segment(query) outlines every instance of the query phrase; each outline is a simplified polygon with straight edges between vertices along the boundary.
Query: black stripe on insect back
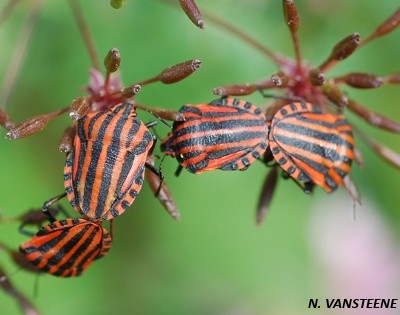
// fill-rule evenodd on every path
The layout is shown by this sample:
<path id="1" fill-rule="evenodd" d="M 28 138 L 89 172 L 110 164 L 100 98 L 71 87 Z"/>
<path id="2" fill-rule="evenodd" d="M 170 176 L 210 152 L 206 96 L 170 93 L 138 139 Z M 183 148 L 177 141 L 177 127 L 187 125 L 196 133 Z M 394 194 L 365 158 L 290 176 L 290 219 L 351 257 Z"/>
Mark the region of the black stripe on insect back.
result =
<path id="1" fill-rule="evenodd" d="M 189 172 L 194 173 L 195 173 L 200 170 L 204 168 L 208 165 L 208 161 L 204 159 L 197 163 L 193 163 L 187 166 L 186 168 Z"/>
<path id="2" fill-rule="evenodd" d="M 74 161 L 77 163 L 78 167 L 75 180 L 72 186 L 76 187 L 77 185 L 76 183 L 80 181 L 82 171 L 84 164 L 83 162 L 86 155 L 87 147 L 87 139 L 91 136 L 94 125 L 97 121 L 103 114 L 103 112 L 99 112 L 91 118 L 88 128 L 87 133 L 88 133 L 86 136 L 85 129 L 85 123 L 89 117 L 85 115 L 82 119 L 78 120 L 77 127 L 77 134 L 80 140 L 81 144 L 79 150 L 79 154 L 78 161 Z M 75 195 L 75 202 L 81 198 L 81 196 Z M 72 149 L 70 155 L 72 160 L 74 153 L 74 149 Z"/>
<path id="3" fill-rule="evenodd" d="M 91 233 L 86 237 L 84 242 L 79 246 L 79 250 L 75 250 L 70 258 L 63 264 L 59 266 L 59 270 L 70 270 L 77 260 L 81 259 L 79 264 L 76 268 L 80 271 L 82 271 L 83 266 L 86 262 L 89 257 L 92 256 L 95 251 L 99 250 L 101 242 L 98 246 L 95 246 L 93 250 L 89 252 L 82 258 L 80 257 L 86 253 L 87 248 L 92 244 L 94 238 L 99 231 L 97 227 L 93 227 L 92 225 L 87 224 L 84 229 L 74 236 L 66 246 L 66 250 L 70 251 L 74 249 L 73 248 L 80 240 L 87 231 L 88 229 L 92 229 Z"/>
<path id="4" fill-rule="evenodd" d="M 336 129 L 340 126 L 348 125 L 347 121 L 343 119 L 336 120 L 333 124 L 331 122 L 323 120 L 324 116 L 324 114 L 320 114 L 318 115 L 322 118 L 317 120 L 318 116 L 316 116 L 312 118 L 307 117 L 303 115 L 296 115 L 295 118 L 296 120 L 312 125 L 320 126 L 332 129 Z"/>
<path id="5" fill-rule="evenodd" d="M 201 114 L 202 118 L 211 118 L 224 117 L 222 118 L 229 117 L 238 117 L 236 118 L 240 119 L 241 114 L 248 114 L 248 113 L 242 110 L 243 111 L 231 111 L 233 112 L 227 111 L 222 111 L 202 112 Z M 187 120 L 190 120 L 190 116 L 189 119 Z"/>
<path id="6" fill-rule="evenodd" d="M 136 118 L 132 118 L 132 122 L 131 127 L 128 133 L 126 140 L 126 148 L 130 147 L 133 141 L 139 130 L 141 125 L 141 121 Z"/>
<path id="7" fill-rule="evenodd" d="M 47 265 L 49 268 L 53 266 L 57 266 L 58 270 L 64 267 L 60 263 L 64 257 L 66 255 L 72 251 L 77 244 L 82 238 L 86 232 L 91 226 L 87 223 L 83 229 L 82 229 L 71 238 L 69 240 L 65 245 L 59 248 L 56 244 L 56 249 L 55 253 L 48 261 Z M 70 237 L 71 230 L 67 228 L 67 230 L 62 232 L 60 236 L 55 239 L 60 243 L 66 236 Z M 71 258 L 69 258 L 68 261 L 72 263 L 76 262 L 72 258 L 76 252 L 80 255 L 81 251 L 78 251 L 75 250 Z M 80 246 L 86 246 L 90 243 L 86 239 Z"/>
<path id="8" fill-rule="evenodd" d="M 274 135 L 275 140 L 282 144 L 288 145 L 296 148 L 304 150 L 327 159 L 333 162 L 336 161 L 340 161 L 347 162 L 342 157 L 346 157 L 338 154 L 335 149 L 330 149 L 317 145 L 313 143 L 293 138 L 280 135 Z"/>
<path id="9" fill-rule="evenodd" d="M 348 148 L 352 149 L 353 145 L 349 142 L 345 141 L 339 136 L 337 134 L 322 132 L 315 129 L 306 127 L 299 125 L 282 122 L 279 122 L 276 127 L 284 131 L 293 132 L 291 133 L 303 135 L 313 138 L 326 141 L 333 144 L 342 145 Z M 276 138 L 278 133 L 276 133 L 274 137 Z"/>
<path id="10" fill-rule="evenodd" d="M 95 213 L 97 218 L 99 218 L 103 212 L 106 200 L 110 187 L 112 176 L 120 149 L 120 143 L 121 133 L 128 118 L 126 114 L 127 113 L 126 109 L 123 114 L 117 121 L 113 130 L 109 130 L 107 131 L 113 134 L 112 138 L 113 140 L 112 144 L 107 147 L 107 152 L 105 162 L 101 171 L 103 175 L 101 181 L 97 203 Z M 87 194 L 92 195 L 92 190 L 93 186 L 90 187 L 90 192 L 85 190 L 85 195 Z M 83 204 L 89 208 L 90 204 Z"/>
<path id="11" fill-rule="evenodd" d="M 235 153 L 239 151 L 243 151 L 243 155 L 248 154 L 246 153 L 250 150 L 246 147 L 234 146 L 236 147 L 231 147 L 220 150 L 216 150 L 208 153 L 207 158 L 207 160 L 214 159 L 218 159 L 222 157 L 226 157 L 228 155 Z M 184 159 L 186 160 L 190 159 L 195 158 L 203 154 L 205 152 L 200 150 L 198 151 L 192 151 L 184 155 Z M 180 159 L 179 155 L 177 158 Z"/>
<path id="12" fill-rule="evenodd" d="M 209 159 L 217 159 L 222 158 L 240 151 L 244 152 L 243 153 L 243 155 L 245 155 L 253 149 L 251 148 L 240 146 L 233 146 L 235 147 L 231 147 L 220 150 L 216 150 L 209 153 L 208 156 Z"/>
<path id="13" fill-rule="evenodd" d="M 133 161 L 137 158 L 134 153 L 130 152 L 127 152 L 129 153 L 125 156 L 123 164 L 121 170 L 119 177 L 118 175 L 118 180 L 115 193 L 117 197 L 115 201 L 116 202 L 120 201 L 118 196 L 124 194 L 124 192 L 122 192 L 122 186 L 129 172 L 132 167 Z"/>
<path id="14" fill-rule="evenodd" d="M 91 200 L 93 196 L 92 195 L 92 191 L 95 177 L 98 171 L 98 162 L 101 152 L 104 148 L 103 140 L 106 132 L 112 120 L 116 115 L 110 112 L 104 120 L 98 130 L 98 135 L 96 139 L 92 139 L 92 152 L 88 169 L 87 175 L 85 181 L 84 196 L 79 196 L 83 203 L 83 207 L 82 211 L 87 211 L 90 207 Z M 84 160 L 81 160 L 82 165 Z M 114 130 L 110 131 L 114 133 Z"/>
<path id="15" fill-rule="evenodd" d="M 84 126 L 84 122 L 88 119 L 85 117 L 80 120 L 78 120 L 77 129 L 77 134 L 79 138 L 81 143 L 80 148 L 75 148 L 79 149 L 79 154 L 78 161 L 75 161 L 76 164 L 79 160 L 81 163 L 78 163 L 78 169 L 77 169 L 75 181 L 79 181 L 82 173 L 83 164 L 82 161 L 83 161 L 86 154 L 87 146 L 87 138 L 85 134 Z M 75 154 L 74 152 L 74 148 L 73 148 L 70 153 L 71 159 L 73 159 Z M 97 120 L 100 115 L 98 114 L 92 119 Z"/>
<path id="16" fill-rule="evenodd" d="M 199 146 L 197 145 L 209 147 L 213 146 L 217 144 L 222 144 L 237 143 L 242 141 L 251 140 L 255 138 L 262 138 L 266 134 L 257 132 L 236 132 L 238 133 L 223 134 L 225 133 L 214 134 L 207 136 L 194 137 L 186 139 L 179 141 L 179 137 L 178 140 L 175 144 L 175 149 L 181 149 L 192 146 Z"/>
<path id="17" fill-rule="evenodd" d="M 325 167 L 319 163 L 316 162 L 303 155 L 297 154 L 291 154 L 292 157 L 302 161 L 313 169 L 322 174 L 327 174 L 327 170 L 326 167 Z"/>
<path id="18" fill-rule="evenodd" d="M 92 196 L 92 192 L 94 183 L 94 178 L 98 171 L 98 161 L 101 153 L 104 148 L 104 143 L 103 143 L 106 132 L 114 133 L 114 130 L 108 130 L 111 123 L 114 118 L 119 117 L 117 124 L 117 132 L 120 132 L 120 128 L 118 126 L 122 120 L 122 125 L 124 124 L 130 113 L 131 105 L 129 104 L 124 104 L 116 108 L 108 114 L 98 129 L 97 133 L 97 137 L 95 138 L 92 133 L 94 126 L 95 121 L 98 119 L 99 115 L 104 115 L 104 112 L 94 115 L 95 119 L 92 119 L 90 123 L 88 135 L 92 142 L 92 149 L 90 161 L 87 174 L 85 180 L 84 196 L 77 196 L 83 203 L 83 207 L 82 211 L 85 211 L 85 209 L 89 209 Z M 115 115 L 124 108 L 124 112 L 120 117 Z M 83 157 L 78 164 L 83 165 L 84 163 Z M 115 141 L 115 136 L 113 136 L 113 140 Z M 107 161 L 110 157 L 107 155 Z"/>
<path id="19" fill-rule="evenodd" d="M 151 133 L 147 130 L 146 130 L 142 136 L 142 140 L 141 138 L 140 141 L 138 141 L 132 152 L 136 155 L 139 155 L 145 153 L 145 152 L 148 147 L 149 143 L 153 141 L 153 137 Z"/>
<path id="20" fill-rule="evenodd" d="M 221 130 L 226 133 L 231 133 L 235 132 L 235 128 L 248 128 L 264 126 L 264 121 L 256 119 L 251 120 L 228 120 L 219 122 L 215 122 L 209 121 L 190 125 L 179 130 L 179 136 L 185 135 L 189 134 L 190 135 L 194 134 L 198 132 L 206 132 L 211 130 L 216 132 Z"/>
<path id="21" fill-rule="evenodd" d="M 302 161 L 315 170 L 319 173 L 324 175 L 324 181 L 330 188 L 335 189 L 339 186 L 338 185 L 328 173 L 326 168 L 322 165 L 311 160 L 306 157 L 301 155 L 293 154 L 293 156 Z M 306 177 L 308 175 L 304 173 L 303 173 Z M 341 176 L 339 172 L 338 175 L 342 177 L 344 176 Z"/>
<path id="22" fill-rule="evenodd" d="M 116 203 L 120 202 L 120 196 L 124 195 L 126 192 L 122 191 L 122 187 L 124 183 L 127 178 L 129 173 L 132 168 L 133 163 L 135 159 L 140 158 L 139 155 L 143 153 L 152 139 L 150 132 L 145 132 L 143 139 L 137 143 L 137 146 L 127 151 L 125 156 L 123 162 L 118 178 L 117 184 L 115 190 L 116 197 L 112 205 L 113 208 L 116 204 Z M 130 133 L 137 135 L 137 130 L 138 132 L 140 125 L 141 127 L 141 122 L 137 120 L 134 123 L 130 131 Z M 137 169 L 135 173 L 135 178 L 138 176 L 143 177 L 144 167 Z M 112 212 L 113 216 L 117 216 L 116 212 Z M 132 182 L 137 182 L 134 178 Z"/>

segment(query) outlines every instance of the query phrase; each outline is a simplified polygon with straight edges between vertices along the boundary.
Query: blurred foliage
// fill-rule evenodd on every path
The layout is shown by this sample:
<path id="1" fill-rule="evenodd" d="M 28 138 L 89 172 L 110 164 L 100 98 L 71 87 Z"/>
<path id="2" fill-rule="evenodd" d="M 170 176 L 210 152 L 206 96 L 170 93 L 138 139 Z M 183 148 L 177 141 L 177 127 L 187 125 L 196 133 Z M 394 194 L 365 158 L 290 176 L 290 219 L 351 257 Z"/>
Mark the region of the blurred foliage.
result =
<path id="1" fill-rule="evenodd" d="M 11 280 L 46 314 L 184 314 L 306 314 L 309 298 L 322 297 L 315 279 L 316 262 L 311 258 L 308 240 L 310 211 L 316 199 L 329 204 L 340 198 L 348 200 L 348 221 L 351 216 L 352 206 L 350 197 L 339 192 L 328 196 L 319 188 L 313 196 L 306 196 L 290 181 L 281 180 L 265 222 L 260 228 L 255 226 L 255 206 L 267 168 L 259 162 L 244 172 L 215 172 L 195 176 L 183 171 L 179 179 L 173 175 L 177 162 L 167 157 L 162 165 L 167 182 L 182 213 L 182 223 L 171 220 L 145 184 L 139 198 L 125 214 L 115 220 L 114 243 L 109 255 L 97 262 L 81 277 L 74 279 L 40 276 L 37 296 L 33 297 L 35 276 L 24 271 L 18 272 L 5 253 L 0 253 L 0 262 L 12 274 Z M 253 82 L 270 75 L 276 70 L 271 62 L 241 41 L 205 20 L 205 30 L 196 29 L 179 8 L 157 1 L 142 1 L 130 0 L 119 10 L 112 9 L 108 1 L 81 1 L 82 11 L 91 29 L 97 52 L 101 61 L 110 48 L 117 47 L 122 55 L 121 76 L 126 85 L 151 77 L 166 67 L 188 59 L 200 59 L 203 65 L 194 75 L 177 84 L 168 86 L 157 83 L 143 88 L 137 98 L 141 103 L 178 110 L 183 104 L 207 102 L 215 98 L 211 92 L 213 87 L 236 82 Z M 82 88 L 88 81 L 88 73 L 91 63 L 67 1 L 45 1 L 34 30 L 23 67 L 6 110 L 17 123 L 33 115 L 49 112 L 68 105 L 75 96 L 84 95 Z M 65 158 L 58 150 L 59 137 L 70 121 L 67 116 L 50 123 L 45 131 L 33 137 L 17 141 L 4 140 L 5 131 L 0 129 L 1 171 L 0 208 L 2 216 L 16 216 L 31 207 L 40 207 L 43 202 L 63 191 L 62 171 Z M 353 32 L 366 35 L 397 9 L 398 1 L 329 1 L 306 0 L 297 1 L 302 23 L 299 34 L 304 57 L 316 66 L 323 61 L 337 41 Z M 289 33 L 283 21 L 280 0 L 217 1 L 198 1 L 198 6 L 239 27 L 276 51 L 293 57 Z M 366 202 L 374 200 L 380 215 L 396 233 L 398 246 L 400 215 L 400 172 L 379 159 L 365 145 L 359 143 L 365 162 L 364 168 L 353 166 L 352 176 Z M 398 63 L 400 29 L 387 36 L 371 43 L 335 68 L 332 74 L 354 71 L 374 72 L 382 75 L 400 70 Z M 400 121 L 400 95 L 398 86 L 384 86 L 378 90 L 360 91 L 348 88 L 347 93 L 367 107 Z M 21 27 L 32 1 L 22 1 L 0 29 L 0 70 L 2 83 Z M 349 119 L 371 136 L 399 151 L 399 136 L 380 131 L 349 115 Z M 1 224 L 0 240 L 14 248 L 27 238 L 17 232 L 17 224 Z M 0 292 L 0 312 L 4 314 L 20 314 L 15 300 Z M 260 95 L 254 94 L 246 99 L 262 106 L 267 103 Z M 162 125 L 156 127 L 157 134 L 164 137 L 169 131 Z M 153 117 L 139 113 L 142 120 L 149 121 Z M 357 214 L 362 216 L 362 208 L 356 208 Z"/>

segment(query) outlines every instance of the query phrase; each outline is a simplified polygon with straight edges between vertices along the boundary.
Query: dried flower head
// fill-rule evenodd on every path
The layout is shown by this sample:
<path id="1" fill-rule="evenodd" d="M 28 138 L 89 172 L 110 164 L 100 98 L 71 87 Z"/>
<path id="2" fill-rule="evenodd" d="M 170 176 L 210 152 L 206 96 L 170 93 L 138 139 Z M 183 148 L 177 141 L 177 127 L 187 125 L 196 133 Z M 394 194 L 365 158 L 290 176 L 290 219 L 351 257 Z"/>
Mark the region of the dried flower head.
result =
<path id="1" fill-rule="evenodd" d="M 132 103 L 136 107 L 148 111 L 157 116 L 167 120 L 181 120 L 185 118 L 180 113 L 158 108 L 154 108 L 137 103 L 133 97 L 141 91 L 142 86 L 157 82 L 165 84 L 171 84 L 176 83 L 186 78 L 195 72 L 200 67 L 201 63 L 199 60 L 190 60 L 174 65 L 163 70 L 157 75 L 145 80 L 124 87 L 117 71 L 121 62 L 120 52 L 115 48 L 112 48 L 105 57 L 104 63 L 106 70 L 104 77 L 100 71 L 94 68 L 89 71 L 89 85 L 84 89 L 90 94 L 87 96 L 80 96 L 73 100 L 70 106 L 51 113 L 33 117 L 15 125 L 4 111 L 0 111 L 0 125 L 9 130 L 5 137 L 9 139 L 19 139 L 27 137 L 42 131 L 47 126 L 48 122 L 64 113 L 68 112 L 71 118 L 76 121 L 89 112 L 103 111 L 109 109 L 117 104 L 125 102 Z M 61 142 L 60 150 L 65 152 L 68 145 L 65 139 L 69 139 L 68 135 L 69 129 L 66 130 L 67 135 L 63 135 Z"/>

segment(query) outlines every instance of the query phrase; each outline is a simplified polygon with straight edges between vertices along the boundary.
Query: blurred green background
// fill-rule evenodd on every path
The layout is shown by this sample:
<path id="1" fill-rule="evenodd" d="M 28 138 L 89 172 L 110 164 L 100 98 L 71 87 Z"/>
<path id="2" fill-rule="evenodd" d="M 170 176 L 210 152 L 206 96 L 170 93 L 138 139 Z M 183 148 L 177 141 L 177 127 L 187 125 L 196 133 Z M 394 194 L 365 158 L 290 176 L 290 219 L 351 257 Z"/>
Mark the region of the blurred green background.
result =
<path id="1" fill-rule="evenodd" d="M 329 196 L 317 188 L 313 196 L 306 196 L 290 181 L 281 180 L 264 224 L 255 227 L 255 209 L 262 183 L 269 170 L 258 162 L 244 172 L 212 172 L 195 176 L 183 170 L 179 178 L 174 177 L 177 162 L 169 157 L 164 160 L 163 167 L 167 182 L 181 211 L 182 221 L 178 223 L 169 218 L 146 184 L 132 207 L 115 221 L 114 243 L 109 255 L 93 264 L 82 277 L 74 279 L 62 279 L 47 275 L 39 277 L 37 293 L 34 297 L 35 275 L 16 269 L 6 252 L 0 252 L 0 263 L 10 274 L 11 281 L 34 302 L 43 314 L 198 314 L 239 315 L 256 314 L 366 314 L 357 309 L 351 312 L 308 309 L 309 298 L 398 298 L 400 294 L 399 224 L 400 220 L 400 172 L 377 157 L 362 142 L 357 141 L 365 162 L 363 167 L 353 166 L 352 177 L 361 192 L 363 207 L 356 206 L 356 222 L 352 221 L 352 200 L 342 189 Z M 203 65 L 195 74 L 180 83 L 168 86 L 157 83 L 144 87 L 137 98 L 141 103 L 175 109 L 186 103 L 208 102 L 215 98 L 211 92 L 213 87 L 229 83 L 252 82 L 268 77 L 277 70 L 265 56 L 206 20 L 205 31 L 197 29 L 179 8 L 157 1 L 129 0 L 121 10 L 113 10 L 107 1 L 81 1 L 82 11 L 90 27 L 100 61 L 111 47 L 117 47 L 122 55 L 121 76 L 126 85 L 151 77 L 167 67 L 188 59 L 200 59 Z M 81 88 L 87 84 L 90 61 L 67 1 L 45 1 L 34 29 L 27 56 L 6 110 L 17 123 L 34 115 L 50 112 L 67 105 L 76 97 L 84 94 Z M 70 122 L 69 117 L 62 117 L 50 123 L 45 131 L 33 137 L 17 141 L 4 140 L 5 131 L 0 129 L 0 210 L 3 217 L 15 216 L 62 192 L 64 155 L 58 152 L 59 137 Z M 324 60 L 336 42 L 355 31 L 365 36 L 398 8 L 398 1 L 297 0 L 301 20 L 300 38 L 304 57 L 315 67 Z M 283 20 L 281 0 L 204 0 L 198 0 L 199 7 L 244 30 L 275 51 L 294 56 L 289 34 Z M 328 75 L 359 71 L 383 75 L 399 71 L 400 29 L 365 47 L 333 69 Z M 23 1 L 0 27 L 0 76 L 2 84 L 22 26 L 34 1 Z M 398 86 L 384 86 L 377 90 L 346 90 L 350 96 L 369 108 L 400 121 L 400 95 Z M 399 152 L 400 136 L 378 130 L 349 114 L 349 119 L 371 136 Z M 17 222 L 0 225 L 0 242 L 14 248 L 27 239 L 17 231 Z M 17 302 L 0 290 L 0 314 L 20 314 Z M 258 93 L 245 98 L 262 106 L 267 103 Z M 169 130 L 161 125 L 156 128 L 158 134 L 165 136 Z M 150 115 L 140 113 L 142 120 L 151 121 Z M 367 314 L 400 314 L 395 311 Z M 74 211 L 64 202 L 72 216 Z"/>

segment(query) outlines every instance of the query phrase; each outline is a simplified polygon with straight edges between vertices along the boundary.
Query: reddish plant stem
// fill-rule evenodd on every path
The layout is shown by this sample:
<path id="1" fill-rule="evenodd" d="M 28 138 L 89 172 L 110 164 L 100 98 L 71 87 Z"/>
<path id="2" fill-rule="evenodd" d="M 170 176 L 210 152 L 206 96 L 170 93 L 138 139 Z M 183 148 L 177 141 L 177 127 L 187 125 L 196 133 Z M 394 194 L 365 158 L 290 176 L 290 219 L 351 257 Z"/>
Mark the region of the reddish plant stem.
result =
<path id="1" fill-rule="evenodd" d="M 91 62 L 93 68 L 100 70 L 100 64 L 99 59 L 97 55 L 94 43 L 87 23 L 83 15 L 79 4 L 77 0 L 69 0 L 70 5 L 74 16 L 78 25 L 81 34 L 88 51 Z"/>
<path id="2" fill-rule="evenodd" d="M 41 8 L 44 1 L 42 0 L 37 0 L 32 3 L 31 9 L 26 19 L 15 47 L 6 73 L 4 77 L 3 83 L 1 87 L 0 94 L 0 108 L 5 108 L 13 91 L 24 60 L 26 55 L 27 50 L 31 37 L 33 29 L 38 17 Z"/>

